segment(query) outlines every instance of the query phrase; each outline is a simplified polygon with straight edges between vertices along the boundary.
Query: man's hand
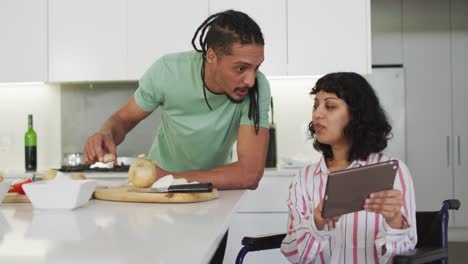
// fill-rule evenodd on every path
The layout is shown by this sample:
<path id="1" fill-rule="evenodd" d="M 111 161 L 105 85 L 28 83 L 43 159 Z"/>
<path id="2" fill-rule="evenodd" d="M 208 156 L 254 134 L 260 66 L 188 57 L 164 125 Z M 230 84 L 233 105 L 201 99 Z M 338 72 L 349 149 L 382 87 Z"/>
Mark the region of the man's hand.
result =
<path id="1" fill-rule="evenodd" d="M 318 230 L 323 230 L 324 226 L 331 223 L 334 229 L 336 227 L 336 223 L 339 220 L 340 216 L 336 216 L 331 218 L 323 218 L 322 216 L 323 202 L 323 198 L 318 205 L 314 209 L 314 221 L 316 226 Z"/>
<path id="2" fill-rule="evenodd" d="M 133 96 L 132 96 L 128 102 L 118 111 L 112 115 L 103 125 L 99 132 L 95 133 L 87 139 L 84 147 L 84 151 L 85 162 L 89 164 L 97 162 L 104 162 L 104 154 L 113 154 L 116 158 L 116 145 L 120 144 L 124 139 L 127 133 L 137 125 L 142 120 L 151 114 L 151 112 L 141 109 L 137 104 Z"/>
<path id="3" fill-rule="evenodd" d="M 100 162 L 104 162 L 104 155 L 108 153 L 113 154 L 116 158 L 116 148 L 114 140 L 112 136 L 101 132 L 97 132 L 90 136 L 87 140 L 85 144 L 84 151 L 85 162 L 88 164 L 92 164 L 98 161 Z"/>
<path id="4" fill-rule="evenodd" d="M 384 217 L 386 221 L 389 226 L 395 229 L 401 229 L 403 226 L 403 220 L 401 212 L 402 201 L 401 192 L 398 190 L 393 189 L 374 193 L 370 194 L 370 198 L 366 199 L 364 207 L 367 211 L 376 213 L 380 214 Z"/>

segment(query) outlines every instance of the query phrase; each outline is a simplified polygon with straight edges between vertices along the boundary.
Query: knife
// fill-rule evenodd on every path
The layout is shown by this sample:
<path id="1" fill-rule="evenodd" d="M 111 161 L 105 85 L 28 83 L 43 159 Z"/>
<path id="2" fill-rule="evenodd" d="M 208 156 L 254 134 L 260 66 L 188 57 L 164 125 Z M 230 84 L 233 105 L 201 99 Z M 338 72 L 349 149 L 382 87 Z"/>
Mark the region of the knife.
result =
<path id="1" fill-rule="evenodd" d="M 212 183 L 195 183 L 193 184 L 186 184 L 172 185 L 168 187 L 158 188 L 137 188 L 127 190 L 130 192 L 147 193 L 187 193 L 210 192 L 214 189 Z"/>

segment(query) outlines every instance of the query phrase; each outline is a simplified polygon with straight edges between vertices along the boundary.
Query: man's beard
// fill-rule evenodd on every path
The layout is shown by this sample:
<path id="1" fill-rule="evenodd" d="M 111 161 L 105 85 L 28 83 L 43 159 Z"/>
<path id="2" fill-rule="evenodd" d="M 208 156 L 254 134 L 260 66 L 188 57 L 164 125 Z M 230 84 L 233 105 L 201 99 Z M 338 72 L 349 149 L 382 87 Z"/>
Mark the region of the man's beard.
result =
<path id="1" fill-rule="evenodd" d="M 249 96 L 249 92 L 247 92 L 247 94 L 241 99 L 235 99 L 230 96 L 230 95 L 226 93 L 227 98 L 232 102 L 238 104 L 242 103 L 243 102 L 245 98 Z M 244 88 L 239 87 L 234 89 L 234 93 L 235 92 L 237 91 L 235 90 L 246 89 L 249 91 L 250 88 L 248 87 L 242 87 Z"/>

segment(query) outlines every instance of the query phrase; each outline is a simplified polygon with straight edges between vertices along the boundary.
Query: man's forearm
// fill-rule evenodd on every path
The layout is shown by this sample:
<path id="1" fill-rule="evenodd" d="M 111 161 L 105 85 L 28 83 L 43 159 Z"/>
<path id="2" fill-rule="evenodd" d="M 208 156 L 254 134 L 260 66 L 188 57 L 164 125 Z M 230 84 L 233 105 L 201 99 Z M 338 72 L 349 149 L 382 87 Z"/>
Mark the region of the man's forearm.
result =
<path id="1" fill-rule="evenodd" d="M 127 133 L 130 129 L 127 129 L 125 125 L 123 120 L 120 119 L 118 115 L 114 114 L 112 116 L 108 118 L 104 124 L 102 126 L 100 130 L 101 133 L 112 136 L 113 139 L 115 144 L 118 145 L 124 140 Z"/>
<path id="2" fill-rule="evenodd" d="M 263 166 L 260 168 L 249 167 L 238 162 L 230 164 L 206 171 L 195 171 L 173 172 L 164 171 L 163 169 L 158 170 L 158 177 L 171 174 L 176 178 L 185 178 L 190 182 L 194 181 L 203 182 L 209 182 L 213 183 L 214 187 L 221 190 L 236 189 L 256 189 L 260 180 L 263 175 Z"/>

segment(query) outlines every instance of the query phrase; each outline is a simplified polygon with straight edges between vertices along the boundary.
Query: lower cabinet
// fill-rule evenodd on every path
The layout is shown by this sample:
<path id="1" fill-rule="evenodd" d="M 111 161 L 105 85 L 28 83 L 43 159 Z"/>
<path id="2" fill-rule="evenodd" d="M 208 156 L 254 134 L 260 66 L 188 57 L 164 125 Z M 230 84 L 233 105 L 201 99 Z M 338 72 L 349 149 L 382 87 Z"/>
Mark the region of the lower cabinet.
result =
<path id="1" fill-rule="evenodd" d="M 266 171 L 261 181 L 257 190 L 249 191 L 244 197 L 235 216 L 233 217 L 229 226 L 229 232 L 225 255 L 223 263 L 234 263 L 238 253 L 242 247 L 241 242 L 242 238 L 246 236 L 262 236 L 282 233 L 286 233 L 288 212 L 287 207 L 288 187 L 294 175 L 295 171 L 290 170 L 278 172 Z M 278 249 L 256 252 L 247 254 L 244 260 L 244 264 L 263 263 L 290 263 L 282 255 Z"/>
<path id="2" fill-rule="evenodd" d="M 226 251 L 223 264 L 234 263 L 238 253 L 241 248 L 241 241 L 244 236 L 262 236 L 272 234 L 284 233 L 286 231 L 287 219 L 288 213 L 237 213 L 233 219 L 229 228 L 229 231 Z M 285 257 L 281 253 L 277 248 L 273 250 L 270 250 L 248 253 L 244 259 L 244 264 L 265 263 L 273 264 L 278 263 L 289 263 Z"/>

